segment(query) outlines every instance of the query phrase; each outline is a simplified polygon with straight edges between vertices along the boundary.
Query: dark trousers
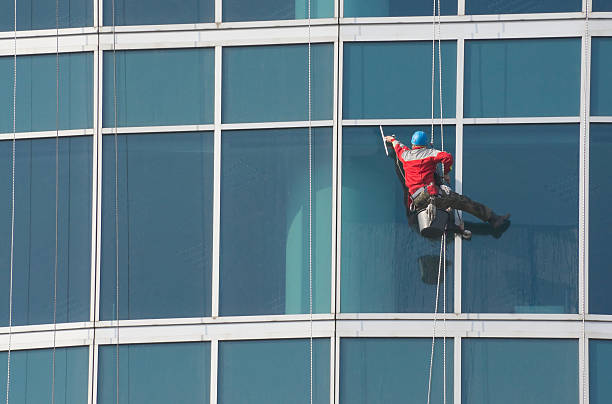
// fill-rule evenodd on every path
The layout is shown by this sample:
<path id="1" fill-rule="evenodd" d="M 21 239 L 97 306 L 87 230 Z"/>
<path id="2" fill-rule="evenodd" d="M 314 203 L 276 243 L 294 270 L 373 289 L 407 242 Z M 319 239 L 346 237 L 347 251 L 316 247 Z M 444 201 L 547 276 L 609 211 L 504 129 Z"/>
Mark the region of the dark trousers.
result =
<path id="1" fill-rule="evenodd" d="M 492 210 L 483 204 L 476 202 L 465 196 L 452 191 L 446 193 L 442 190 L 441 194 L 433 198 L 433 204 L 438 208 L 444 210 L 450 207 L 456 210 L 460 210 L 469 213 L 486 222 L 491 218 Z M 426 209 L 431 199 L 430 195 L 426 192 L 423 192 L 417 196 L 413 202 L 416 210 Z"/>

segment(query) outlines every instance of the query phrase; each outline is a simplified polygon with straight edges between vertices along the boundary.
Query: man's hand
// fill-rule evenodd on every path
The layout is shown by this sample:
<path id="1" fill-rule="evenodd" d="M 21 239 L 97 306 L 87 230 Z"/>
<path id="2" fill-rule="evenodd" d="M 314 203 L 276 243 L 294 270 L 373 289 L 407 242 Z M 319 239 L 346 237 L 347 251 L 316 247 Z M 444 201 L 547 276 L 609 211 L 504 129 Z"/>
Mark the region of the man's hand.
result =
<path id="1" fill-rule="evenodd" d="M 393 136 L 385 136 L 385 141 L 389 143 L 392 143 L 395 139 L 395 137 Z"/>

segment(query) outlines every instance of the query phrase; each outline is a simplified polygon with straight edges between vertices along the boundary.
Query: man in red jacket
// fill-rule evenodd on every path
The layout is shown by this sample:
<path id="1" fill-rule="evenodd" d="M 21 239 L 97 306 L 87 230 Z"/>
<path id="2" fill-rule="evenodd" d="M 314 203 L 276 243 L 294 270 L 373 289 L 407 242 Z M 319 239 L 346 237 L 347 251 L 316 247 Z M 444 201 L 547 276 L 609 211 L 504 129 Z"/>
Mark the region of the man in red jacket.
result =
<path id="1" fill-rule="evenodd" d="M 417 211 L 426 208 L 431 201 L 438 208 L 444 210 L 448 208 L 465 211 L 490 224 L 495 229 L 505 224 L 510 215 L 499 216 L 486 206 L 453 191 L 447 185 L 437 186 L 434 176 L 438 164 L 443 164 L 443 175 L 446 182 L 450 183 L 449 174 L 452 168 L 453 160 L 452 155 L 446 152 L 427 147 L 428 139 L 426 133 L 422 131 L 415 131 L 411 140 L 412 148 L 405 146 L 392 136 L 386 136 L 385 141 L 392 144 L 398 159 L 403 165 L 405 185 L 408 189 L 412 199 L 414 207 Z"/>

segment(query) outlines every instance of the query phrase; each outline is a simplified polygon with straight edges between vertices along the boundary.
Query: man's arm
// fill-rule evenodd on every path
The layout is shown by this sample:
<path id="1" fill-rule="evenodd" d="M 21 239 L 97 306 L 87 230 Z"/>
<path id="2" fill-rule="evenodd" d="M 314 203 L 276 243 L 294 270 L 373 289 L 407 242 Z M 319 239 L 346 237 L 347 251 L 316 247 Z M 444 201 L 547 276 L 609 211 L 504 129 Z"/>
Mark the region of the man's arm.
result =
<path id="1" fill-rule="evenodd" d="M 384 140 L 390 143 L 391 143 L 393 147 L 398 158 L 403 161 L 404 160 L 401 158 L 401 154 L 406 150 L 410 150 L 408 149 L 410 148 L 404 145 L 400 142 L 393 136 L 386 136 Z"/>
<path id="2" fill-rule="evenodd" d="M 443 167 L 443 172 L 444 176 L 448 183 L 449 178 L 449 174 L 452 169 L 453 162 L 453 158 L 451 154 L 440 150 L 436 156 L 436 162 L 438 163 L 442 163 Z"/>

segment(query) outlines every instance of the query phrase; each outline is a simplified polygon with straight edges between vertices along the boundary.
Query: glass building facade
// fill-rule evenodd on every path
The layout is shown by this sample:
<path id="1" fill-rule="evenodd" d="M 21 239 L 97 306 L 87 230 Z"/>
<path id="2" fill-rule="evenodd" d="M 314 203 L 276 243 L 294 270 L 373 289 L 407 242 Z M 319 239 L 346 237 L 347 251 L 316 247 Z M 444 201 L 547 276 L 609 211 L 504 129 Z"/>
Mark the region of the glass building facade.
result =
<path id="1" fill-rule="evenodd" d="M 524 0 L 520 1 L 440 0 L 440 26 L 432 25 L 432 2 L 419 0 L 57 0 L 11 0 L 0 3 L 0 360 L 0 394 L 13 403 L 159 404 L 164 403 L 372 403 L 427 402 L 480 403 L 612 403 L 612 296 L 612 253 L 606 247 L 610 233 L 611 174 L 605 162 L 612 149 L 612 0 Z M 449 237 L 438 312 L 434 315 L 440 242 L 420 237 L 409 222 L 393 158 L 385 156 L 378 125 L 407 143 L 415 130 L 433 131 L 434 145 L 455 155 L 451 186 L 501 213 L 512 213 L 510 228 L 499 235 L 467 213 L 463 217 L 474 233 L 472 241 Z M 428 388 L 431 350 L 435 351 Z"/>

